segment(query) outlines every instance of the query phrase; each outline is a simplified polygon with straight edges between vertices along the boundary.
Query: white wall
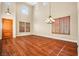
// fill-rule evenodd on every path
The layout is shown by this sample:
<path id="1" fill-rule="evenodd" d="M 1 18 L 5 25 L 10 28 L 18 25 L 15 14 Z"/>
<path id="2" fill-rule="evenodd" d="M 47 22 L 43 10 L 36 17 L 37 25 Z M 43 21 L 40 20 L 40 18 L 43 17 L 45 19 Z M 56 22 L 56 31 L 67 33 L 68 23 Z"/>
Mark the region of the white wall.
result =
<path id="1" fill-rule="evenodd" d="M 51 31 L 52 28 L 50 24 L 46 24 L 44 21 L 46 20 L 49 15 L 49 11 L 48 13 L 49 9 L 49 7 L 48 3 L 45 5 L 44 5 L 41 3 L 40 3 L 34 7 L 34 10 L 32 6 L 28 5 L 25 3 L 18 3 L 16 6 L 16 3 L 12 3 L 11 2 L 10 7 L 12 14 L 12 15 L 8 17 L 8 16 L 5 15 L 4 11 L 6 10 L 7 6 L 8 5 L 2 4 L 2 7 L 0 2 L 0 11 L 3 11 L 1 12 L 3 13 L 0 12 L 0 16 L 1 18 L 1 14 L 2 14 L 2 17 L 6 17 L 14 19 L 13 20 L 13 25 L 14 23 L 13 28 L 13 35 L 14 33 L 13 37 L 16 37 L 16 33 L 19 37 L 19 35 L 25 35 L 32 34 L 32 33 L 36 35 L 46 36 L 47 37 L 56 38 L 64 40 L 73 41 L 77 41 L 77 6 L 75 2 L 73 3 L 74 2 L 65 3 L 67 2 L 63 3 L 59 2 L 60 3 L 55 2 L 53 3 L 52 4 L 52 16 L 55 18 L 66 16 L 71 16 L 71 20 L 70 25 L 71 29 L 70 27 L 70 35 L 64 35 L 56 34 L 52 34 Z M 18 25 L 19 27 L 18 23 L 19 21 L 23 21 L 27 22 L 27 21 L 31 22 L 31 32 L 23 33 L 19 33 L 19 30 Z M 21 7 L 23 5 L 29 6 L 30 9 L 29 10 L 30 12 L 28 17 L 26 16 L 18 17 L 21 16 L 21 13 L 18 13 L 21 11 L 18 11 L 19 7 Z M 2 26 L 1 22 L 2 24 L 2 19 L 0 19 L 0 39 L 2 36 L 2 32 L 1 34 L 2 30 L 1 32 L 2 27 L 1 24 Z M 17 15 L 17 22 L 16 19 L 16 13 Z M 17 14 L 16 12 L 17 9 Z M 31 14 L 34 13 L 33 15 Z M 17 24 L 17 28 L 16 26 Z M 33 18 L 35 19 L 32 19 Z"/>
<path id="2" fill-rule="evenodd" d="M 2 25 L 1 22 L 2 24 L 1 17 L 1 1 L 0 4 L 0 40 L 2 36 Z"/>
<path id="3" fill-rule="evenodd" d="M 32 20 L 33 22 L 32 17 L 32 9 L 33 7 L 32 6 L 25 3 L 23 3 L 19 2 L 19 4 L 18 2 L 16 6 L 17 10 L 16 9 L 17 13 L 17 29 L 16 27 L 17 31 L 17 36 L 29 35 L 33 32 L 32 29 L 33 25 L 32 27 Z M 25 22 L 30 22 L 30 32 L 19 32 L 19 23 L 20 21 Z M 28 11 L 28 15 L 22 13 L 21 9 L 23 9 L 21 8 L 25 7 L 29 9 Z M 26 10 L 26 12 L 27 12 L 27 11 Z"/>
<path id="4" fill-rule="evenodd" d="M 79 57 L 79 3 L 77 3 L 77 5 L 78 11 L 77 9 L 78 13 L 78 34 L 77 32 L 78 36 L 78 38 L 77 36 L 78 40 L 77 39 L 78 47 L 78 55 Z"/>
<path id="5" fill-rule="evenodd" d="M 16 7 L 16 3 L 8 3 L 8 4 L 7 6 L 7 3 L 1 3 L 1 8 L 0 6 L 1 11 L 0 12 L 1 12 L 0 17 L 1 15 L 0 22 L 0 31 L 1 29 L 0 34 L 0 38 L 2 38 L 2 18 L 12 19 L 13 21 L 13 36 L 15 39 L 16 35 L 16 16 L 15 18 L 16 14 L 16 10 L 15 12 L 16 8 L 14 7 Z M 5 13 L 7 10 L 8 5 L 9 5 L 10 10 L 11 14 L 12 15 L 8 15 Z"/>
<path id="6" fill-rule="evenodd" d="M 46 24 L 45 21 L 49 15 L 49 11 L 48 13 L 49 9 L 49 7 L 48 3 L 45 5 L 42 4 L 44 3 L 40 3 L 34 7 L 34 23 L 33 21 L 34 26 L 33 24 L 34 30 L 34 34 L 37 35 L 49 37 L 54 38 L 65 40 L 70 41 L 77 41 L 77 3 L 73 2 L 68 2 L 70 3 L 62 2 L 64 3 L 60 2 L 57 2 L 59 3 L 55 2 L 53 3 L 52 4 L 52 16 L 55 18 L 66 16 L 70 16 L 70 35 L 66 35 L 56 34 L 52 34 L 51 29 L 52 31 L 52 28 L 50 24 Z"/>
<path id="7" fill-rule="evenodd" d="M 33 31 L 32 30 L 33 28 L 32 22 L 34 21 L 32 20 L 32 12 L 33 10 L 32 10 L 32 6 L 27 4 L 27 3 L 24 3 L 23 2 L 21 3 L 22 2 L 14 3 L 14 2 L 11 2 L 11 3 L 5 3 L 3 2 L 3 3 L 0 3 L 0 40 L 2 38 L 2 18 L 10 18 L 10 19 L 13 19 L 13 36 L 15 38 L 16 36 L 29 35 L 29 34 L 32 34 Z M 30 32 L 21 33 L 19 32 L 19 21 L 30 22 L 30 27 L 31 29 Z M 24 15 L 21 13 L 21 10 L 22 8 L 20 7 L 27 6 L 29 8 L 29 15 L 28 16 Z M 9 5 L 10 11 L 11 12 L 11 15 L 8 15 L 4 13 L 7 11 L 7 7 L 8 7 L 8 5 Z M 9 4 L 7 5 L 7 4 Z"/>

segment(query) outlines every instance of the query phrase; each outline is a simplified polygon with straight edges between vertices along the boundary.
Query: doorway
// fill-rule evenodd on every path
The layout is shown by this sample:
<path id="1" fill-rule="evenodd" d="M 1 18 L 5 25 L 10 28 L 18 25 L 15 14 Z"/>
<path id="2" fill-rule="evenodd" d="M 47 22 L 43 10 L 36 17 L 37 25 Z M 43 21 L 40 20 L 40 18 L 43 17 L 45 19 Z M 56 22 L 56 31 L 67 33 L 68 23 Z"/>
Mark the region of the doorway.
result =
<path id="1" fill-rule="evenodd" d="M 2 18 L 2 39 L 12 39 L 13 37 L 13 20 L 11 19 Z"/>

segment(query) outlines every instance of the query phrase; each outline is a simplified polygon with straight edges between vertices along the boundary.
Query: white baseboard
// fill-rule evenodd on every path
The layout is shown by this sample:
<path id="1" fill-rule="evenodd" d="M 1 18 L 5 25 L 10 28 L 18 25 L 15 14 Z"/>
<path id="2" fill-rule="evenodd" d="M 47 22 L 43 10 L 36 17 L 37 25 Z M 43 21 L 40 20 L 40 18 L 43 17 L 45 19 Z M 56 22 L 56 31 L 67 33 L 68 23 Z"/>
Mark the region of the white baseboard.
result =
<path id="1" fill-rule="evenodd" d="M 44 35 L 34 34 L 28 33 L 30 34 L 19 34 L 15 36 L 21 36 L 32 35 L 42 36 L 50 38 L 53 38 L 66 41 L 72 42 L 76 42 L 77 44 L 77 41 L 73 40 L 66 39 L 62 38 L 53 37 Z M 1 36 L 0 39 L 2 39 Z"/>
<path id="2" fill-rule="evenodd" d="M 79 55 L 79 45 L 77 49 L 78 53 L 78 57 Z"/>
<path id="3" fill-rule="evenodd" d="M 31 35 L 33 34 L 18 34 L 15 36 L 24 36 Z"/>
<path id="4" fill-rule="evenodd" d="M 59 38 L 56 37 L 48 36 L 45 35 L 33 34 L 34 35 L 46 37 L 51 38 L 53 38 L 66 41 L 78 43 L 76 42 L 78 41 L 72 40 L 61 38 L 57 37 Z"/>

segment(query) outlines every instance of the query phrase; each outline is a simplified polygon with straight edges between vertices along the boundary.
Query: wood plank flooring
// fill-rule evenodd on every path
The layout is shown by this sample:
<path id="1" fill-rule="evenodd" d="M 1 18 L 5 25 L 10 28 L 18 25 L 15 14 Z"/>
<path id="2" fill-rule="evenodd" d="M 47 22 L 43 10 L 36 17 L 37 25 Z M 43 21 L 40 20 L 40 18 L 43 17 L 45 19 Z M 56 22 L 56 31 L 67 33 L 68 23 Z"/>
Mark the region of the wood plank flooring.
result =
<path id="1" fill-rule="evenodd" d="M 2 50 L 1 55 L 4 56 L 77 56 L 77 44 L 72 42 L 68 42 L 59 40 L 49 38 L 38 36 L 32 35 L 28 35 L 30 36 L 26 36 L 18 37 L 14 39 L 6 39 L 8 40 L 3 39 L 2 42 Z"/>

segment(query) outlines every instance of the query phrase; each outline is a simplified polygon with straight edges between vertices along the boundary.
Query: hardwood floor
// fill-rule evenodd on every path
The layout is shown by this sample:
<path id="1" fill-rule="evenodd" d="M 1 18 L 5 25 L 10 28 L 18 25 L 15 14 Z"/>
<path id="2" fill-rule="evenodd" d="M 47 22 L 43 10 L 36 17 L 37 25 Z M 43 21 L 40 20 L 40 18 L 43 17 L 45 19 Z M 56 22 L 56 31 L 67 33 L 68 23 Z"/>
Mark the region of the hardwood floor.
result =
<path id="1" fill-rule="evenodd" d="M 29 36 L 18 37 L 14 39 L 8 40 L 10 39 L 4 40 L 6 39 L 2 40 L 2 51 L 1 55 L 4 56 L 77 56 L 77 44 L 76 43 L 63 41 L 54 39 L 43 37 L 33 35 L 29 35 Z"/>

